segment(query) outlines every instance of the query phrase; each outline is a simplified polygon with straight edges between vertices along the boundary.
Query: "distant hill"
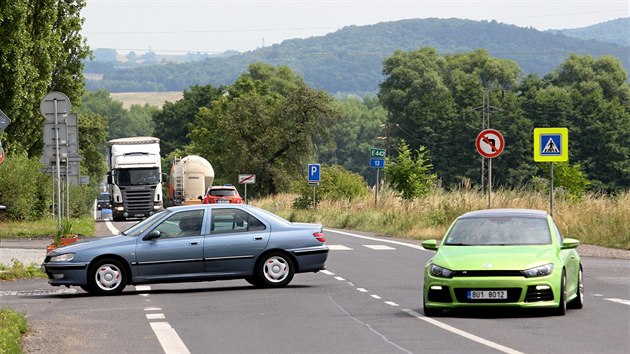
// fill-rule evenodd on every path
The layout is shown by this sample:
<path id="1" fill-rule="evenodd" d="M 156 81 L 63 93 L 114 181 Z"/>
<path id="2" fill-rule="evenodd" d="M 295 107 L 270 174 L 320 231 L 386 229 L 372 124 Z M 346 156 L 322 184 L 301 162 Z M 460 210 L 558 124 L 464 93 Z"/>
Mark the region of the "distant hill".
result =
<path id="1" fill-rule="evenodd" d="M 101 81 L 87 80 L 88 90 L 106 88 L 112 92 L 139 91 L 181 91 L 194 84 L 231 84 L 252 62 L 261 61 L 275 65 L 286 65 L 302 75 L 309 85 L 333 93 L 375 93 L 382 79 L 382 61 L 398 49 L 406 51 L 415 50 L 425 47 L 433 47 L 443 54 L 469 51 L 484 47 L 492 56 L 516 60 L 526 74 L 533 73 L 543 75 L 549 72 L 568 57 L 571 53 L 586 54 L 594 56 L 613 55 L 621 59 L 626 70 L 630 69 L 629 47 L 621 45 L 569 37 L 561 33 L 542 32 L 532 28 L 523 28 L 491 21 L 477 21 L 457 19 L 413 19 L 362 26 L 349 26 L 324 36 L 287 40 L 273 46 L 223 58 L 211 58 L 200 62 L 176 64 L 147 65 L 132 69 L 119 69 L 106 73 Z"/>
<path id="2" fill-rule="evenodd" d="M 581 28 L 558 30 L 550 30 L 554 33 L 561 33 L 567 36 L 587 40 L 594 40 L 626 46 L 630 48 L 630 18 L 621 18 Z M 630 52 L 625 54 L 630 55 Z"/>

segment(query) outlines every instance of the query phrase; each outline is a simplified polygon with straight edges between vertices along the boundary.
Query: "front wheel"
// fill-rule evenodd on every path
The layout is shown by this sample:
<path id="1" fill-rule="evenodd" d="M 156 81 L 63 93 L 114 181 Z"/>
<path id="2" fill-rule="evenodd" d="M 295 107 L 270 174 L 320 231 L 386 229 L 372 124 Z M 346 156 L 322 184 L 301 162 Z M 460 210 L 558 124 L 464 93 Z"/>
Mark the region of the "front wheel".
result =
<path id="1" fill-rule="evenodd" d="M 566 272 L 564 269 L 562 273 L 561 284 L 559 294 L 560 298 L 559 299 L 559 303 L 558 308 L 555 309 L 555 314 L 558 316 L 563 316 L 566 314 L 567 308 L 566 284 Z"/>
<path id="2" fill-rule="evenodd" d="M 293 262 L 285 253 L 279 252 L 273 252 L 263 256 L 257 263 L 255 271 L 256 285 L 264 287 L 283 287 L 289 284 L 293 277 L 295 272 Z"/>
<path id="3" fill-rule="evenodd" d="M 426 306 L 426 302 L 424 300 L 423 303 L 423 311 L 425 316 L 428 317 L 433 317 L 438 316 L 442 314 L 442 310 L 440 309 L 430 308 Z"/>
<path id="4" fill-rule="evenodd" d="M 583 308 L 584 302 L 584 293 L 583 272 L 582 267 L 580 266 L 578 274 L 577 292 L 576 297 L 575 299 L 574 299 L 568 304 L 570 308 L 575 309 L 579 309 Z"/>
<path id="5" fill-rule="evenodd" d="M 121 293 L 125 287 L 127 282 L 127 276 L 125 268 L 121 262 L 115 259 L 102 259 L 95 263 L 90 269 L 88 276 L 89 287 L 92 293 L 98 295 L 113 295 Z"/>

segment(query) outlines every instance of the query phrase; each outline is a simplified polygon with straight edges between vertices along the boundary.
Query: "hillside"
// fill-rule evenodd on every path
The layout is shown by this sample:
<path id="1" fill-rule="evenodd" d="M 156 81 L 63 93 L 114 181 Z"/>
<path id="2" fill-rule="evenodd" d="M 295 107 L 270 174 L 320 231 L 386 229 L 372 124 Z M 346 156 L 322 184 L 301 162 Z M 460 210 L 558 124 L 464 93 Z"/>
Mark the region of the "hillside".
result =
<path id="1" fill-rule="evenodd" d="M 561 33 L 570 37 L 586 40 L 593 40 L 627 46 L 630 47 L 630 18 L 620 18 L 618 19 L 609 21 L 582 28 L 559 30 L 551 30 L 555 33 Z M 626 53 L 627 57 L 630 53 Z"/>
<path id="2" fill-rule="evenodd" d="M 410 51 L 429 46 L 437 49 L 443 54 L 467 51 L 485 47 L 492 56 L 516 60 L 526 74 L 533 73 L 540 75 L 548 73 L 572 53 L 595 55 L 613 55 L 621 59 L 626 69 L 630 68 L 629 47 L 592 40 L 583 40 L 566 36 L 561 33 L 543 32 L 530 28 L 524 28 L 495 22 L 454 19 L 413 19 L 362 26 L 349 26 L 324 36 L 290 40 L 268 47 L 225 58 L 213 58 L 195 63 L 150 65 L 132 69 L 119 69 L 105 74 L 102 81 L 88 80 L 88 89 L 106 88 L 112 92 L 137 91 L 180 91 L 194 84 L 211 85 L 231 84 L 252 62 L 261 61 L 276 65 L 287 65 L 302 75 L 310 86 L 323 89 L 333 93 L 375 93 L 382 79 L 382 61 L 396 50 Z"/>

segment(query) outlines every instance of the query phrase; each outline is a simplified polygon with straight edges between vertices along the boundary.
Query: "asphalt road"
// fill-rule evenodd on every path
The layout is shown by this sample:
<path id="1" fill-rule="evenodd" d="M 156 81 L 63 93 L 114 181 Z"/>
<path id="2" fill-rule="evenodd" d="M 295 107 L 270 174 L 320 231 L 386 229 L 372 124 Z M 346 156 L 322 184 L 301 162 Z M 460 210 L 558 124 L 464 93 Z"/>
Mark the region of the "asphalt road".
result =
<path id="1" fill-rule="evenodd" d="M 27 313 L 33 332 L 25 342 L 27 352 L 72 353 L 424 353 L 625 353 L 630 352 L 630 261 L 584 257 L 586 304 L 583 310 L 569 310 L 566 316 L 556 317 L 544 312 L 505 311 L 457 312 L 434 318 L 424 318 L 422 311 L 422 267 L 432 254 L 409 242 L 377 237 L 362 233 L 327 230 L 326 235 L 331 251 L 325 272 L 296 275 L 289 287 L 282 289 L 256 289 L 242 280 L 129 287 L 119 297 L 90 297 L 78 288 L 57 288 L 49 286 L 43 279 L 1 283 L 0 306 L 8 305 Z M 97 234 L 103 235 L 111 233 L 104 223 L 98 222 Z M 116 223 L 115 228 L 123 229 L 133 223 Z"/>

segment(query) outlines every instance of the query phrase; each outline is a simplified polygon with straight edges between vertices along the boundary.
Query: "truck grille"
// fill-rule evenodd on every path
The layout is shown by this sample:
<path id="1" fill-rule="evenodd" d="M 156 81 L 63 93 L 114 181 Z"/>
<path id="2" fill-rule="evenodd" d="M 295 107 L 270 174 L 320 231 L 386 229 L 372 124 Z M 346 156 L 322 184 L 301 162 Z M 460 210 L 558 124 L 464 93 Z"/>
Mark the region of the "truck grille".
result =
<path id="1" fill-rule="evenodd" d="M 148 215 L 149 212 L 153 211 L 153 199 L 156 186 L 148 186 L 141 189 L 137 187 L 120 187 L 124 203 L 125 210 L 129 213 L 130 217 L 140 214 Z"/>

